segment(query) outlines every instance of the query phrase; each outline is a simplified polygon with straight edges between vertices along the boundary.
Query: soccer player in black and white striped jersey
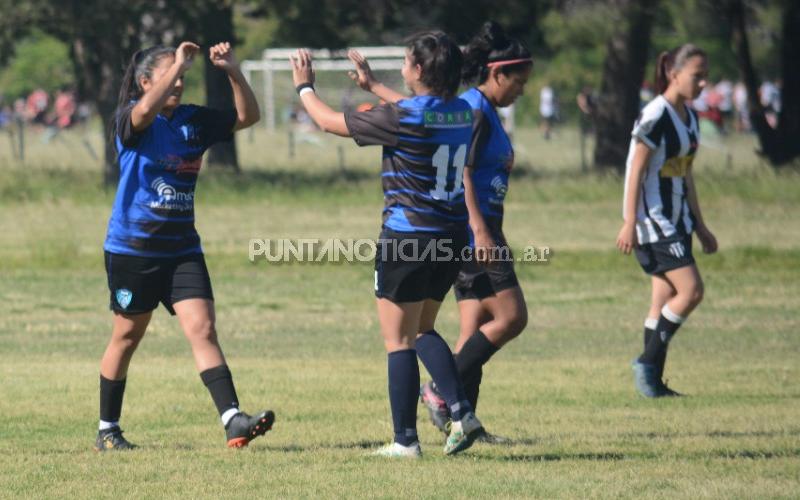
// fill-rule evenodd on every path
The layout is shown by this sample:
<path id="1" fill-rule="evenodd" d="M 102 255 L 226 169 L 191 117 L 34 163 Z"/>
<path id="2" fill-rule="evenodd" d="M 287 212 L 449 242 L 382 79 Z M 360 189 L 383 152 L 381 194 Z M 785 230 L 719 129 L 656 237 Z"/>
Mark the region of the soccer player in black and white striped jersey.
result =
<path id="1" fill-rule="evenodd" d="M 678 396 L 662 380 L 668 345 L 675 332 L 702 300 L 704 287 L 692 253 L 692 232 L 696 233 L 705 253 L 717 251 L 717 241 L 705 224 L 700 210 L 691 167 L 699 142 L 698 115 L 686 104 L 698 96 L 707 82 L 707 57 L 702 50 L 692 44 L 685 44 L 673 50 L 660 54 L 656 69 L 656 86 L 659 95 L 644 108 L 634 126 L 626 167 L 623 213 L 624 223 L 617 239 L 617 247 L 626 254 L 634 250 L 642 269 L 652 277 L 652 299 L 644 330 L 644 351 L 632 364 L 637 391 L 646 397 Z"/>

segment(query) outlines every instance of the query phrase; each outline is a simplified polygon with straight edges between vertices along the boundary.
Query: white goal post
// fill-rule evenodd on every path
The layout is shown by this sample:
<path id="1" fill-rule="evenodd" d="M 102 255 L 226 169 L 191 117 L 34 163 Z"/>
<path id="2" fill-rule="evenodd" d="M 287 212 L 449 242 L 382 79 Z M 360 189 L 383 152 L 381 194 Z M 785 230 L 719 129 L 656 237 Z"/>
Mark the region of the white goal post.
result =
<path id="1" fill-rule="evenodd" d="M 254 73 L 263 72 L 263 98 L 266 127 L 269 131 L 274 131 L 276 127 L 276 102 L 274 76 L 276 72 L 291 72 L 290 56 L 296 53 L 297 49 L 283 48 L 270 48 L 263 51 L 261 60 L 246 60 L 242 62 L 241 67 L 245 77 L 251 84 Z M 368 59 L 371 69 L 376 71 L 395 70 L 399 72 L 402 67 L 407 47 L 401 46 L 372 47 L 352 47 Z M 345 72 L 353 69 L 353 64 L 347 57 L 347 49 L 335 50 L 320 49 L 311 51 L 314 62 L 314 68 L 316 72 L 325 71 L 340 71 Z M 501 111 L 507 131 L 512 132 L 514 127 L 514 114 L 513 105 Z"/>

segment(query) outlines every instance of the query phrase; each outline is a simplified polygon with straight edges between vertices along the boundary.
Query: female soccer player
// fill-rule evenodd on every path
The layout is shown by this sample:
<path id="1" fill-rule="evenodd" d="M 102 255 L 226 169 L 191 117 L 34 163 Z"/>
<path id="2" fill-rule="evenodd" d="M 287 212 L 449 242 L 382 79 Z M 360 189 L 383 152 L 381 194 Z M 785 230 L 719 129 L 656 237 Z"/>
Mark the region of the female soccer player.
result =
<path id="1" fill-rule="evenodd" d="M 229 43 L 220 43 L 209 49 L 212 64 L 227 72 L 233 91 L 236 110 L 219 111 L 199 106 L 180 104 L 184 76 L 200 48 L 192 42 L 183 42 L 177 49 L 160 46 L 138 51 L 133 57 L 124 76 L 114 128 L 114 136 L 120 167 L 120 179 L 104 246 L 111 307 L 114 314 L 112 336 L 101 361 L 100 386 L 100 424 L 95 446 L 98 451 L 128 449 L 135 447 L 123 437 L 119 424 L 128 367 L 133 353 L 144 335 L 153 311 L 160 301 L 178 320 L 191 346 L 197 368 L 220 414 L 229 447 L 242 447 L 272 427 L 274 413 L 266 410 L 253 417 L 241 412 L 231 375 L 217 339 L 212 287 L 194 222 L 194 191 L 204 151 L 216 142 L 231 140 L 233 132 L 253 125 L 260 118 L 256 99 L 238 67 Z"/>
<path id="2" fill-rule="evenodd" d="M 472 129 L 472 113 L 467 103 L 456 97 L 461 72 L 462 56 L 458 46 L 440 31 L 417 34 L 409 40 L 402 72 L 403 78 L 413 96 L 407 97 L 382 86 L 387 103 L 362 112 L 336 113 L 319 98 L 313 88 L 314 76 L 310 54 L 302 49 L 292 61 L 294 81 L 303 104 L 314 121 L 325 131 L 354 139 L 360 146 L 379 145 L 384 146 L 382 179 L 385 199 L 382 230 L 375 262 L 375 291 L 381 330 L 388 356 L 389 396 L 395 436 L 392 443 L 378 450 L 376 454 L 392 457 L 418 457 L 421 453 L 416 431 L 416 409 L 419 380 L 418 355 L 434 379 L 453 415 L 453 423 L 443 451 L 448 455 L 467 449 L 482 428 L 464 394 L 450 349 L 434 329 L 435 319 L 442 301 L 458 273 L 456 258 L 460 256 L 467 241 L 466 229 L 467 219 L 462 180 Z"/>
<path id="3" fill-rule="evenodd" d="M 634 126 L 626 167 L 623 213 L 624 223 L 617 237 L 617 247 L 627 255 L 633 250 L 643 270 L 652 277 L 652 299 L 644 330 L 644 351 L 632 364 L 636 389 L 645 397 L 678 396 L 662 380 L 668 345 L 670 340 L 703 298 L 704 286 L 692 253 L 692 231 L 696 233 L 705 253 L 717 251 L 717 241 L 705 224 L 701 213 L 691 167 L 699 142 L 698 115 L 685 104 L 697 97 L 707 83 L 707 57 L 702 50 L 689 43 L 659 55 L 656 70 L 656 90 L 659 95 L 644 108 Z"/>
<path id="4" fill-rule="evenodd" d="M 478 85 L 459 96 L 471 105 L 474 117 L 473 140 L 468 160 L 470 177 L 465 177 L 471 234 L 471 243 L 479 257 L 484 253 L 493 258 L 488 264 L 475 259 L 463 263 L 454 288 L 460 311 L 461 327 L 456 349 L 456 364 L 470 404 L 476 409 L 483 366 L 498 349 L 521 333 L 527 323 L 527 306 L 514 270 L 513 260 L 502 229 L 503 207 L 514 157 L 512 144 L 500 121 L 496 108 L 510 105 L 522 94 L 533 65 L 530 52 L 517 40 L 509 39 L 499 24 L 489 21 L 466 47 L 463 81 L 468 84 L 477 80 Z M 429 382 L 422 386 L 421 396 L 435 426 L 446 433 L 449 416 L 435 385 Z M 475 191 L 478 206 L 470 206 L 470 191 Z M 490 435 L 482 434 L 481 439 L 492 440 Z"/>

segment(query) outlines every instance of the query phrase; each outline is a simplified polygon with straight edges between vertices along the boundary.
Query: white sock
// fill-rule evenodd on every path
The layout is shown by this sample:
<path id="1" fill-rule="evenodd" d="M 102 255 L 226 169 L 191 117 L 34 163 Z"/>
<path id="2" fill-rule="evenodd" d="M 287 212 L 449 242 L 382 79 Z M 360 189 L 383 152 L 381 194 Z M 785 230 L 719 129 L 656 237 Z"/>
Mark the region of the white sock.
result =
<path id="1" fill-rule="evenodd" d="M 233 417 L 242 412 L 238 408 L 234 407 L 225 411 L 221 416 L 221 420 L 224 427 L 227 427 L 228 424 Z"/>
<path id="2" fill-rule="evenodd" d="M 647 318 L 644 323 L 644 327 L 648 329 L 655 330 L 657 326 L 658 322 L 658 318 Z"/>
<path id="3" fill-rule="evenodd" d="M 100 431 L 112 428 L 113 427 L 118 427 L 119 425 L 119 421 L 108 422 L 103 420 L 99 420 L 99 429 Z"/>
<path id="4" fill-rule="evenodd" d="M 682 324 L 687 318 L 679 315 L 675 313 L 665 304 L 660 313 L 669 321 L 675 324 Z"/>

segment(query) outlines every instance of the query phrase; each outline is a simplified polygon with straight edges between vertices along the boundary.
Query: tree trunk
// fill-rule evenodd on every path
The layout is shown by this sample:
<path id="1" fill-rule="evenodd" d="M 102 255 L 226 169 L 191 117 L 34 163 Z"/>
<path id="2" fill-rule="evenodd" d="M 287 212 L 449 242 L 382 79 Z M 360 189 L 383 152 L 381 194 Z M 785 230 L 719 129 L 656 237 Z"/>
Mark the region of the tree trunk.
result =
<path id="1" fill-rule="evenodd" d="M 651 32 L 657 0 L 621 0 L 614 3 L 621 21 L 621 28 L 607 41 L 607 53 L 603 68 L 602 82 L 595 115 L 596 133 L 596 143 L 594 157 L 595 167 L 601 169 L 613 169 L 619 172 L 623 172 L 630 141 L 630 131 L 639 113 L 639 96 L 646 66 Z"/>
<path id="2" fill-rule="evenodd" d="M 95 39 L 85 38 L 79 35 L 72 43 L 71 50 L 71 57 L 78 77 L 80 98 L 92 101 L 96 106 L 103 128 L 104 147 L 103 180 L 105 185 L 115 185 L 119 178 L 119 169 L 116 156 L 116 150 L 113 139 L 110 134 L 113 117 L 116 108 L 118 94 L 121 83 L 123 60 L 122 50 L 113 44 L 103 43 Z"/>
<path id="3" fill-rule="evenodd" d="M 210 46 L 222 42 L 230 42 L 233 46 L 235 42 L 232 7 L 226 3 L 211 2 L 204 13 L 202 22 L 203 30 L 202 34 L 206 52 Z M 206 53 L 203 57 L 204 63 L 204 75 L 207 106 L 217 109 L 231 109 L 234 104 L 231 86 L 227 74 L 223 71 L 213 66 Z M 217 143 L 208 150 L 207 159 L 208 165 L 214 167 L 228 167 L 238 172 L 239 170 L 235 141 Z"/>
<path id="4" fill-rule="evenodd" d="M 800 4 L 793 0 L 786 0 L 782 2 L 784 6 L 783 16 L 781 58 L 781 67 L 783 84 L 781 90 L 782 105 L 778 120 L 777 128 L 773 129 L 768 123 L 758 95 L 760 80 L 752 62 L 746 28 L 746 17 L 745 8 L 741 0 L 732 0 L 728 5 L 728 14 L 732 28 L 732 40 L 741 76 L 747 89 L 750 120 L 759 140 L 761 154 L 774 166 L 785 165 L 800 155 L 800 88 L 800 67 L 797 63 L 797 55 L 800 50 Z"/>

